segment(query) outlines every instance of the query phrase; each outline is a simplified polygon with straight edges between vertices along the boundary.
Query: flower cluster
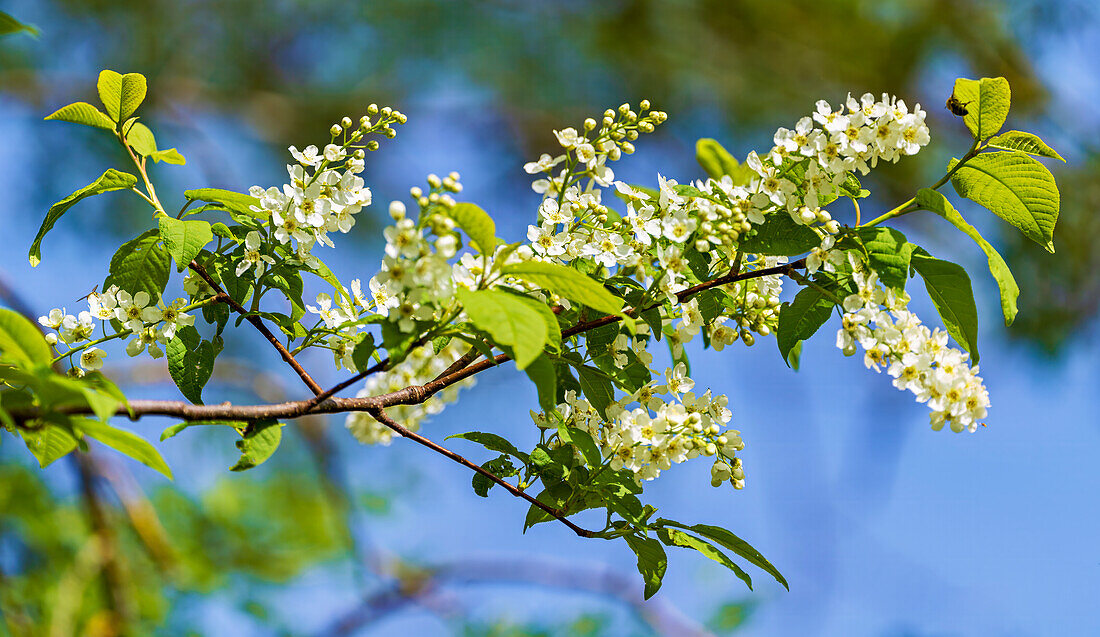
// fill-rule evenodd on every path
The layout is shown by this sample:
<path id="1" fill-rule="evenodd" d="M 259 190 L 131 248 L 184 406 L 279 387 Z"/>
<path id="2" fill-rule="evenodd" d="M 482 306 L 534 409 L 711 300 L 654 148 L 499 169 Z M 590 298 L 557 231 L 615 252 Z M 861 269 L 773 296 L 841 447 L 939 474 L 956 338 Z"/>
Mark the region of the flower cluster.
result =
<path id="1" fill-rule="evenodd" d="M 400 112 L 371 105 L 354 130 L 352 120 L 346 117 L 331 129 L 332 141 L 322 149 L 311 145 L 300 151 L 294 145 L 288 149 L 297 163 L 286 167 L 291 181 L 280 188 L 253 186 L 249 193 L 260 201 L 251 209 L 268 222 L 269 226 L 262 229 L 267 240 L 268 230 L 275 241 L 291 248 L 299 260 L 313 267 L 316 261 L 310 254 L 314 246 L 320 243 L 332 247 L 333 243 L 328 234 L 336 231 L 347 233 L 355 225 L 355 215 L 371 203 L 371 192 L 358 175 L 364 170 L 364 148 L 375 149 L 378 145 L 376 139 L 360 144 L 367 134 L 380 133 L 392 138 L 396 134 L 391 123 L 405 123 L 406 117 Z M 263 267 L 260 234 L 246 237 L 246 250 L 238 269 L 242 272 L 250 267 L 255 267 L 259 277 Z M 370 116 L 378 113 L 379 118 L 372 123 Z"/>
<path id="2" fill-rule="evenodd" d="M 785 208 L 797 223 L 810 224 L 816 221 L 832 226 L 828 233 L 835 234 L 835 224 L 820 207 L 835 198 L 838 189 L 854 170 L 866 175 L 880 161 L 896 162 L 900 157 L 915 154 L 930 141 L 929 130 L 925 122 L 925 113 L 918 104 L 910 111 L 904 101 L 884 93 L 879 102 L 868 92 L 858 100 L 849 95 L 844 105 L 835 111 L 825 100 L 818 101 L 813 116 L 801 118 L 793 130 L 779 128 L 775 134 L 773 149 L 763 157 L 750 153 L 747 163 L 760 178 L 755 196 L 765 195 L 775 207 Z"/>
<path id="3" fill-rule="evenodd" d="M 968 365 L 969 354 L 948 346 L 948 334 L 940 329 L 930 330 L 912 313 L 907 310 L 908 296 L 880 286 L 876 274 L 856 270 L 853 277 L 859 291 L 845 298 L 843 324 L 837 335 L 837 345 L 847 355 L 855 354 L 857 342 L 865 351 L 864 362 L 867 367 L 879 372 L 884 366 L 898 389 L 913 392 L 918 402 L 927 403 L 932 412 L 930 416 L 932 428 L 938 431 L 946 425 L 954 432 L 975 431 L 981 419 L 986 417 L 989 401 L 988 393 L 978 373 L 978 367 Z"/>
<path id="4" fill-rule="evenodd" d="M 416 220 L 408 217 L 406 207 L 400 200 L 390 203 L 389 212 L 394 224 L 384 229 L 386 244 L 381 271 L 369 281 L 369 290 L 373 298 L 375 311 L 397 325 L 400 332 L 413 332 L 418 323 L 439 318 L 453 299 L 455 273 L 449 261 L 457 254 L 459 243 L 454 221 L 440 210 L 451 210 L 456 204 L 451 194 L 462 191 L 458 173 L 452 173 L 443 179 L 433 174 L 428 176 L 429 191 L 426 195 L 418 186 L 410 191 L 421 211 Z"/>
<path id="5" fill-rule="evenodd" d="M 462 341 L 453 340 L 437 353 L 430 344 L 411 351 L 406 359 L 391 369 L 368 377 L 365 386 L 357 392 L 359 397 L 373 396 L 400 390 L 413 385 L 421 385 L 433 379 L 465 353 Z M 475 384 L 475 379 L 470 377 L 448 387 L 420 404 L 395 406 L 388 408 L 387 413 L 412 431 L 416 431 L 428 416 L 439 413 L 447 403 L 454 402 L 460 390 Z M 388 445 L 392 439 L 393 431 L 379 423 L 366 413 L 350 413 L 345 422 L 346 427 L 361 443 Z"/>
<path id="6" fill-rule="evenodd" d="M 649 382 L 633 394 L 625 396 L 608 407 L 606 421 L 588 401 L 568 390 L 562 404 L 550 415 L 532 412 L 534 422 L 544 428 L 559 423 L 586 431 L 601 447 L 604 456 L 610 459 L 610 469 L 617 471 L 625 468 L 633 473 L 636 481 L 653 480 L 674 463 L 681 463 L 700 456 L 713 457 L 712 484 L 717 486 L 729 479 L 738 490 L 744 486 L 744 473 L 736 453 L 745 447 L 738 430 L 722 430 L 732 418 L 725 395 L 712 396 L 709 390 L 698 396 L 692 391 L 694 384 L 682 363 L 664 370 L 664 383 Z"/>
<path id="7" fill-rule="evenodd" d="M 113 285 L 102 292 L 88 294 L 87 301 L 88 309 L 73 315 L 60 308 L 54 308 L 46 315 L 39 318 L 39 324 L 56 332 L 47 334 L 46 339 L 51 345 L 64 344 L 70 347 L 63 357 L 78 354 L 79 367 L 72 368 L 76 374 L 101 369 L 106 352 L 95 345 L 117 337 L 133 336 L 126 348 L 127 355 L 136 356 L 146 351 L 154 358 L 161 358 L 164 354 L 160 346 L 173 338 L 179 328 L 194 325 L 194 317 L 186 312 L 196 306 L 189 306 L 186 299 L 180 298 L 166 305 L 161 301 L 153 305 L 146 290 L 132 294 Z M 122 324 L 122 330 L 108 334 L 108 328 L 112 320 Z M 97 327 L 104 337 L 94 340 Z"/>

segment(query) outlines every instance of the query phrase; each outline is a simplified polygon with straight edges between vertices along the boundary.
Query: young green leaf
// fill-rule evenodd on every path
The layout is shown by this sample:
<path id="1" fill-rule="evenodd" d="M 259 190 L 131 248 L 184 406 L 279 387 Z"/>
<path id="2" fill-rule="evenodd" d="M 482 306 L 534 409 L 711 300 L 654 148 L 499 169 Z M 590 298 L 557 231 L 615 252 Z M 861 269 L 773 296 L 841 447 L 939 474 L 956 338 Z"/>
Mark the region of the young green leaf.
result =
<path id="1" fill-rule="evenodd" d="M 186 158 L 174 148 L 163 150 L 159 150 L 148 156 L 158 163 L 163 161 L 168 164 L 177 165 L 186 165 Z"/>
<path id="2" fill-rule="evenodd" d="M 696 143 L 696 157 L 699 164 L 710 177 L 718 179 L 726 175 L 733 175 L 740 163 L 716 140 L 708 138 L 701 138 Z"/>
<path id="3" fill-rule="evenodd" d="M 97 85 L 100 98 L 104 105 L 108 116 L 116 122 L 121 122 L 129 118 L 143 101 L 146 95 L 146 79 L 143 75 L 136 73 L 128 73 L 123 75 L 111 70 L 102 70 Z"/>
<path id="4" fill-rule="evenodd" d="M 752 590 L 753 588 L 751 577 L 725 554 L 710 543 L 679 530 L 667 528 L 662 528 L 658 530 L 659 537 L 667 546 L 676 546 L 693 549 L 730 570 Z"/>
<path id="5" fill-rule="evenodd" d="M 196 426 L 227 426 L 242 430 L 247 426 L 248 422 L 236 421 L 185 421 L 168 427 L 163 431 L 160 437 L 160 441 L 164 441 L 177 435 L 186 429 Z"/>
<path id="6" fill-rule="evenodd" d="M 972 239 L 986 254 L 989 268 L 999 288 L 1002 308 L 1006 326 L 1011 325 L 1017 313 L 1017 299 L 1019 295 L 1019 288 L 1012 274 L 1004 260 L 988 241 L 983 238 L 979 232 L 962 217 L 942 194 L 934 190 L 926 188 L 919 191 L 915 201 L 922 207 L 940 215 Z"/>
<path id="7" fill-rule="evenodd" d="M 961 78 L 956 80 L 953 96 L 963 104 L 968 112 L 964 117 L 964 123 L 977 140 L 983 141 L 995 135 L 1003 126 L 1010 108 L 1011 93 L 1008 81 L 1002 77 L 977 80 Z"/>
<path id="8" fill-rule="evenodd" d="M 878 226 L 874 227 L 860 227 L 855 230 L 866 250 L 870 267 L 877 273 L 883 284 L 900 292 L 903 291 L 908 275 L 911 255 L 914 248 L 913 244 L 908 243 L 905 236 L 895 229 Z"/>
<path id="9" fill-rule="evenodd" d="M 37 327 L 29 320 L 17 312 L 0 307 L 0 362 L 13 364 L 26 368 L 42 365 L 49 365 L 53 358 L 50 347 Z"/>
<path id="10" fill-rule="evenodd" d="M 76 423 L 76 428 L 84 434 L 118 451 L 159 472 L 168 478 L 173 479 L 172 472 L 160 454 L 148 441 L 129 431 L 113 427 L 101 422 L 83 418 Z"/>
<path id="11" fill-rule="evenodd" d="M 253 211 L 252 206 L 259 207 L 260 203 L 258 199 L 245 194 L 232 191 L 214 188 L 203 188 L 185 191 L 184 195 L 188 200 L 215 203 L 232 213 L 255 218 L 266 218 L 265 213 Z"/>
<path id="12" fill-rule="evenodd" d="M 547 413 L 553 410 L 557 404 L 557 376 L 552 362 L 545 354 L 536 359 L 524 370 L 537 389 L 539 407 Z"/>
<path id="13" fill-rule="evenodd" d="M 561 442 L 575 446 L 581 453 L 589 467 L 593 469 L 602 466 L 603 458 L 599 447 L 589 433 L 580 429 L 560 424 L 557 429 Z"/>
<path id="14" fill-rule="evenodd" d="M 495 224 L 491 217 L 482 209 L 474 203 L 463 202 L 457 204 L 445 213 L 453 219 L 458 226 L 462 228 L 471 239 L 479 252 L 483 254 L 492 254 L 498 241 L 495 235 Z"/>
<path id="15" fill-rule="evenodd" d="M 979 361 L 977 346 L 978 329 L 976 308 L 969 276 L 961 266 L 948 261 L 937 259 L 920 249 L 912 255 L 912 268 L 923 277 L 927 291 L 941 318 L 948 333 L 969 352 L 974 363 Z"/>
<path id="16" fill-rule="evenodd" d="M 95 181 L 51 206 L 31 246 L 29 253 L 29 261 L 33 268 L 41 262 L 40 246 L 44 237 L 52 228 L 57 221 L 74 205 L 85 198 L 106 192 L 131 188 L 136 183 L 137 179 L 134 175 L 113 169 L 109 169 Z"/>
<path id="17" fill-rule="evenodd" d="M 511 455 L 526 463 L 528 460 L 528 454 L 520 451 L 508 440 L 496 434 L 484 432 L 467 432 L 448 436 L 443 440 L 448 440 L 453 438 L 466 439 L 481 445 L 491 451 Z"/>
<path id="18" fill-rule="evenodd" d="M 47 424 L 41 428 L 36 430 L 21 429 L 20 433 L 28 449 L 39 462 L 40 468 L 44 468 L 74 450 L 78 443 L 69 431 L 63 427 L 52 424 Z"/>
<path id="19" fill-rule="evenodd" d="M 236 446 L 241 452 L 241 456 L 236 464 L 229 470 L 234 471 L 243 471 L 256 467 L 270 458 L 277 449 L 281 441 L 283 424 L 273 419 L 268 419 L 255 422 L 247 428 L 242 439 L 236 442 Z"/>
<path id="20" fill-rule="evenodd" d="M 160 234 L 168 251 L 175 260 L 177 265 L 177 271 L 182 272 L 208 243 L 213 240 L 213 233 L 209 222 L 201 220 L 178 220 L 168 216 L 164 216 L 159 219 Z"/>
<path id="21" fill-rule="evenodd" d="M 541 354 L 548 338 L 548 327 L 542 314 L 511 294 L 495 290 L 471 291 L 459 288 L 457 295 L 472 323 L 478 328 L 489 334 L 496 344 L 510 348 L 513 352 L 517 368 L 523 370 Z"/>
<path id="22" fill-rule="evenodd" d="M 689 526 L 674 521 L 661 518 L 657 522 L 662 525 L 692 531 L 730 550 L 771 575 L 781 584 L 789 590 L 789 585 L 781 573 L 758 551 L 745 541 L 726 529 L 712 525 L 698 524 Z"/>
<path id="23" fill-rule="evenodd" d="M 169 373 L 183 395 L 194 404 L 202 404 L 201 392 L 212 373 L 215 359 L 221 348 L 214 342 L 202 340 L 195 327 L 186 326 L 179 329 L 176 334 L 165 346 Z M 216 336 L 215 341 L 221 341 Z"/>
<path id="24" fill-rule="evenodd" d="M 1037 136 L 1031 133 L 1012 130 L 992 138 L 988 142 L 988 147 L 1006 150 L 1018 150 L 1032 155 L 1058 159 L 1065 162 L 1063 158 Z"/>
<path id="25" fill-rule="evenodd" d="M 144 289 L 154 301 L 160 298 L 169 278 L 170 273 L 171 257 L 167 250 L 161 245 L 159 229 L 150 229 L 133 239 L 123 244 L 111 259 L 108 276 L 104 285 L 104 290 L 111 285 L 117 285 L 121 289 L 133 294 Z"/>
<path id="26" fill-rule="evenodd" d="M 157 151 L 157 147 L 155 137 L 152 131 L 147 126 L 140 122 L 136 121 L 136 118 L 132 118 L 122 125 L 125 139 L 130 146 L 142 157 L 146 157 L 151 155 Z"/>
<path id="27" fill-rule="evenodd" d="M 114 130 L 115 124 L 108 116 L 93 105 L 86 102 L 77 102 L 62 107 L 43 119 L 48 120 L 57 120 L 110 130 Z"/>
<path id="28" fill-rule="evenodd" d="M 614 401 L 614 386 L 610 378 L 604 372 L 589 366 L 582 366 L 579 371 L 579 382 L 584 395 L 601 416 L 606 417 L 606 411 L 610 403 Z"/>
<path id="29" fill-rule="evenodd" d="M 661 544 L 658 540 L 637 535 L 624 535 L 624 539 L 637 557 L 637 565 L 645 583 L 644 598 L 649 599 L 660 589 L 663 577 L 667 569 L 667 557 Z"/>
<path id="30" fill-rule="evenodd" d="M 786 211 L 780 210 L 767 215 L 763 223 L 754 226 L 750 235 L 740 238 L 739 247 L 743 252 L 777 256 L 793 256 L 802 254 L 821 244 L 821 238 L 807 226 L 796 224 Z"/>
<path id="31" fill-rule="evenodd" d="M 574 269 L 554 263 L 534 261 L 502 267 L 503 274 L 521 279 L 542 287 L 570 300 L 609 314 L 622 315 L 623 301 L 612 294 L 603 286 L 589 277 Z"/>
<path id="32" fill-rule="evenodd" d="M 1020 151 L 1004 151 L 979 154 L 964 165 L 952 176 L 952 183 L 957 193 L 976 202 L 1020 229 L 1023 234 L 1053 253 L 1054 249 L 1052 238 L 1060 207 L 1060 197 L 1056 182 L 1048 169 L 1035 159 Z M 952 160 L 949 170 L 958 162 Z"/>
<path id="33" fill-rule="evenodd" d="M 792 302 L 784 305 L 780 312 L 776 339 L 783 359 L 790 367 L 790 354 L 798 343 L 811 337 L 830 317 L 834 303 L 817 289 L 812 287 L 806 287 L 800 291 Z"/>

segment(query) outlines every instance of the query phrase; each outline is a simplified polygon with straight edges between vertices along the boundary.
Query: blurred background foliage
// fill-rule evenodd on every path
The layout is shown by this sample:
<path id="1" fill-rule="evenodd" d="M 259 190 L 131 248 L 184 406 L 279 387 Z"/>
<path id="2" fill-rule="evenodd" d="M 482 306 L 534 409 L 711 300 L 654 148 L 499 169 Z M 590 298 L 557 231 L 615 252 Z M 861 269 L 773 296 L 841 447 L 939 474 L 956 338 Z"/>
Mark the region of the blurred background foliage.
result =
<path id="1" fill-rule="evenodd" d="M 998 240 L 1023 289 L 1020 318 L 1009 334 L 1054 357 L 1092 321 L 1099 306 L 1100 179 L 1095 116 L 1083 116 L 1072 101 L 1056 101 L 1033 61 L 1075 23 L 1095 20 L 1096 7 L 1086 0 L 1065 2 L 949 0 L 794 0 L 616 0 L 581 2 L 402 0 L 351 3 L 338 0 L 39 0 L 4 8 L 40 30 L 0 35 L 0 100 L 40 114 L 89 95 L 98 68 L 143 72 L 151 83 L 145 114 L 167 146 L 186 133 L 201 143 L 185 149 L 190 172 L 162 176 L 195 184 L 243 189 L 254 172 L 233 163 L 216 136 L 237 135 L 250 157 L 277 170 L 286 146 L 322 137 L 330 122 L 362 112 L 365 103 L 394 104 L 414 119 L 418 110 L 443 109 L 453 129 L 473 129 L 476 142 L 517 162 L 547 150 L 548 132 L 623 101 L 647 98 L 674 117 L 653 143 L 673 157 L 690 157 L 694 138 L 712 135 L 740 154 L 768 146 L 776 125 L 790 125 L 820 98 L 867 90 L 916 97 L 928 111 L 934 133 L 959 125 L 942 106 L 955 75 L 1003 75 L 1012 83 L 1014 127 L 1036 131 L 1071 161 L 1053 168 L 1063 193 L 1054 260 L 1013 231 Z M 448 594 L 444 571 L 364 545 L 362 528 L 385 524 L 391 502 L 418 488 L 414 469 L 402 466 L 388 491 L 363 492 L 344 483 L 346 471 L 320 423 L 297 426 L 302 445 L 285 445 L 267 473 L 209 478 L 200 490 L 158 486 L 145 492 L 123 464 L 97 454 L 72 464 L 68 475 L 30 470 L 12 444 L 0 446 L 0 634 L 114 635 L 117 627 L 105 610 L 112 595 L 138 634 L 186 634 L 198 616 L 221 613 L 252 630 L 291 633 L 275 611 L 283 583 L 331 574 L 366 586 L 363 606 L 329 623 L 329 634 L 350 634 L 408 603 L 436 614 L 457 633 L 472 635 L 676 634 L 675 610 L 618 598 L 629 618 L 583 612 L 550 624 L 467 616 Z M 36 224 L 52 195 L 65 192 L 58 162 L 81 175 L 116 160 L 109 142 L 78 131 L 33 131 L 40 146 L 17 149 L 36 183 L 32 209 L 4 210 L 8 218 Z M 914 159 L 874 174 L 877 203 L 891 206 L 940 173 L 949 150 L 936 146 Z M 116 203 L 69 220 L 77 230 L 124 240 L 144 221 L 135 209 Z M 707 630 L 737 631 L 754 606 L 734 598 L 716 610 Z M 486 160 L 483 185 L 508 195 L 526 190 L 521 179 Z M 276 390 L 277 378 L 234 389 L 232 380 L 255 375 L 222 371 L 227 398 Z M 376 202 L 399 196 L 408 184 L 377 181 Z M 191 451 L 205 460 L 221 457 L 199 443 Z M 521 228 L 528 215 L 515 209 L 512 224 Z M 613 593 L 576 586 L 585 594 L 615 597 Z M 497 575 L 523 573 L 502 565 Z"/>

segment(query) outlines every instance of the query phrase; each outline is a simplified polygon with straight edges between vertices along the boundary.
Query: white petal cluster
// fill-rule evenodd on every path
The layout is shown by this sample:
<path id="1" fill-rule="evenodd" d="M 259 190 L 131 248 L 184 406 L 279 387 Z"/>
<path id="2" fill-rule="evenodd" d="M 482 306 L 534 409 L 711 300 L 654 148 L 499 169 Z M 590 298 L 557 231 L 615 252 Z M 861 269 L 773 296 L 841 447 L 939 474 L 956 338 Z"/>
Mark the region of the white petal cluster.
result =
<path id="1" fill-rule="evenodd" d="M 266 219 L 270 230 L 270 239 L 291 247 L 299 260 L 311 265 L 311 250 L 318 244 L 333 246 L 329 233 L 334 232 L 346 233 L 355 225 L 355 215 L 371 203 L 372 194 L 358 174 L 363 171 L 362 150 L 349 154 L 345 145 L 328 144 L 322 153 L 313 145 L 300 152 L 292 145 L 289 150 L 299 163 L 286 166 L 290 180 L 280 188 L 253 186 L 249 193 L 260 201 L 252 210 Z M 254 266 L 258 277 L 262 270 L 264 258 L 259 235 L 250 233 L 246 240 L 246 253 L 237 269 L 240 274 Z"/>
<path id="2" fill-rule="evenodd" d="M 39 323 L 44 327 L 55 331 L 46 335 L 46 339 L 51 345 L 66 344 L 71 355 L 79 353 L 77 370 L 93 371 L 101 367 L 106 353 L 92 344 L 100 342 L 95 338 L 97 327 L 103 340 L 115 333 L 113 329 L 108 333 L 109 321 L 117 321 L 122 324 L 125 336 L 132 336 L 125 350 L 132 357 L 147 351 L 154 359 L 163 356 L 161 345 L 172 339 L 180 327 L 193 326 L 195 317 L 186 312 L 187 300 L 181 297 L 166 305 L 161 301 L 153 305 L 149 293 L 141 291 L 132 294 L 113 285 L 102 292 L 89 294 L 86 300 L 88 309 L 72 315 L 62 308 L 54 308 L 46 315 L 39 318 Z"/>
<path id="3" fill-rule="evenodd" d="M 634 394 L 624 397 L 607 408 L 608 420 L 603 419 L 589 402 L 569 391 L 552 416 L 531 412 L 535 423 L 544 427 L 551 426 L 551 420 L 587 431 L 599 445 L 612 470 L 628 469 L 638 482 L 654 479 L 672 466 L 700 456 L 714 458 L 712 469 L 712 486 L 718 486 L 729 479 L 738 490 L 744 486 L 744 473 L 736 453 L 745 447 L 738 430 L 722 429 L 733 417 L 727 406 L 728 400 L 724 395 L 712 396 L 709 390 L 698 396 L 693 392 L 694 381 L 687 376 L 683 364 L 664 370 L 665 385 L 650 381 Z"/>
<path id="4" fill-rule="evenodd" d="M 954 432 L 975 431 L 980 421 L 986 417 L 990 401 L 977 366 L 971 367 L 968 363 L 969 354 L 948 345 L 948 334 L 939 328 L 932 330 L 922 324 L 918 317 L 906 309 L 909 297 L 881 287 L 876 274 L 856 271 L 854 278 L 859 291 L 845 298 L 843 324 L 837 335 L 837 345 L 847 356 L 855 353 L 857 344 L 865 350 L 864 363 L 869 368 L 880 372 L 884 367 L 898 389 L 911 391 L 919 402 L 926 403 L 931 410 L 930 418 L 932 428 L 938 431 L 946 425 Z"/>
<path id="5" fill-rule="evenodd" d="M 763 202 L 763 194 L 775 207 L 785 208 L 796 222 L 802 224 L 822 223 L 830 234 L 837 233 L 837 225 L 820 206 L 831 200 L 852 171 L 866 174 L 881 161 L 897 162 L 902 156 L 913 155 L 930 142 L 929 130 L 925 122 L 926 114 L 917 103 L 911 112 L 904 101 L 885 93 L 878 102 L 869 92 L 857 100 L 849 94 L 844 105 L 835 110 L 825 100 L 817 101 L 815 113 L 799 120 L 794 129 L 779 128 L 773 138 L 775 147 L 763 157 L 751 152 L 746 162 L 759 178 L 752 186 L 756 202 Z"/>
<path id="6" fill-rule="evenodd" d="M 406 359 L 392 369 L 368 377 L 365 386 L 356 394 L 360 397 L 373 396 L 396 391 L 412 385 L 421 385 L 433 379 L 465 353 L 465 343 L 456 339 L 452 341 L 437 354 L 430 344 L 413 350 Z M 414 405 L 398 405 L 387 408 L 387 414 L 412 431 L 416 431 L 427 417 L 441 412 L 446 404 L 455 401 L 460 390 L 475 385 L 475 379 L 471 377 L 450 386 L 431 397 L 423 403 Z M 345 426 L 361 443 L 389 445 L 395 432 L 382 425 L 365 413 L 352 413 L 346 418 Z"/>

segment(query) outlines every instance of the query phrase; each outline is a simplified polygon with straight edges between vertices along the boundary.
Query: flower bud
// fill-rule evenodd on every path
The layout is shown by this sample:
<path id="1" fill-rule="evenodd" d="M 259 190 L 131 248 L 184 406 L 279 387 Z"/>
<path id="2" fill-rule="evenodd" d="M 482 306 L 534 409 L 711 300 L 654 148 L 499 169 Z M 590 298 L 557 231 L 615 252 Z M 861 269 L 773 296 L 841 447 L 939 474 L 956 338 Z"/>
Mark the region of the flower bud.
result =
<path id="1" fill-rule="evenodd" d="M 333 124 L 330 130 L 330 134 L 334 137 L 340 135 L 343 129 L 341 128 L 339 124 Z"/>
<path id="2" fill-rule="evenodd" d="M 405 218 L 406 214 L 406 207 L 404 203 L 394 199 L 389 206 L 389 214 L 395 221 L 399 221 Z"/>

